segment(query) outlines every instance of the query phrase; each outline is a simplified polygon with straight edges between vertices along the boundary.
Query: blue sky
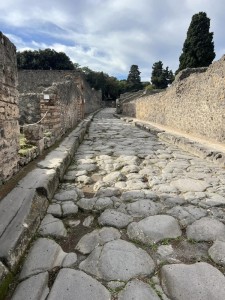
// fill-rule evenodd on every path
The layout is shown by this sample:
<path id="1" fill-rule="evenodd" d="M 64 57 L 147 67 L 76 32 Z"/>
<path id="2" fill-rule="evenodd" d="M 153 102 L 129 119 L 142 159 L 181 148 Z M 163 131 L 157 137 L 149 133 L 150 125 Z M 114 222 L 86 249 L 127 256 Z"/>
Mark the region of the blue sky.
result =
<path id="1" fill-rule="evenodd" d="M 217 61 L 225 52 L 225 35 L 224 31 L 225 13 L 225 0 L 219 0 L 112 0 L 11 0 L 0 2 L 1 17 L 0 22 L 0 29 L 16 46 L 18 50 L 51 48 L 56 50 L 65 52 L 73 61 L 97 71 L 102 71 L 119 78 L 126 78 L 132 64 L 138 64 L 142 79 L 148 81 L 150 77 L 153 63 L 160 60 L 167 66 L 174 71 L 178 68 L 179 60 L 188 27 L 193 14 L 204 11 L 211 20 L 211 30 L 214 34 L 214 41 Z"/>

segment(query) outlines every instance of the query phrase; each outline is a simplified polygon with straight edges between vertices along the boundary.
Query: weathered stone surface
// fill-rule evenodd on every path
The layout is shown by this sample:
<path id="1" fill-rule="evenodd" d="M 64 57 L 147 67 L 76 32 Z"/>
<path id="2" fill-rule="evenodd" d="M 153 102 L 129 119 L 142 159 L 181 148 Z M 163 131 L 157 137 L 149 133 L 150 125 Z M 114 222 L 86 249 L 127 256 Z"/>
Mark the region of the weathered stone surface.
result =
<path id="1" fill-rule="evenodd" d="M 77 254 L 75 253 L 68 253 L 63 260 L 61 265 L 62 265 L 63 268 L 70 268 L 74 267 L 77 261 Z"/>
<path id="2" fill-rule="evenodd" d="M 9 274 L 9 271 L 6 267 L 1 261 L 0 264 L 0 287 L 1 285 L 6 278 Z"/>
<path id="3" fill-rule="evenodd" d="M 128 213 L 134 217 L 146 217 L 148 216 L 155 215 L 161 212 L 162 208 L 162 206 L 160 203 L 156 203 L 150 200 L 144 199 L 145 200 L 141 200 L 131 203 L 127 204 L 126 208 Z"/>
<path id="4" fill-rule="evenodd" d="M 62 210 L 61 205 L 57 204 L 52 204 L 50 205 L 49 206 L 47 212 L 47 213 L 52 215 L 56 217 L 61 217 L 62 215 Z"/>
<path id="5" fill-rule="evenodd" d="M 74 189 L 72 190 L 62 190 L 57 193 L 54 195 L 54 199 L 58 200 L 59 201 L 72 201 L 76 202 L 78 199 L 78 194 L 76 190 Z"/>
<path id="6" fill-rule="evenodd" d="M 139 280 L 135 279 L 127 283 L 127 284 L 124 290 L 123 290 L 119 293 L 118 300 L 132 300 L 130 299 L 137 300 L 160 300 L 160 299 L 156 293 L 151 287 L 150 285 L 143 282 Z"/>
<path id="7" fill-rule="evenodd" d="M 62 209 L 64 218 L 65 217 L 71 215 L 77 214 L 78 210 L 78 206 L 71 201 L 66 201 L 62 203 Z"/>
<path id="8" fill-rule="evenodd" d="M 206 210 L 197 207 L 192 205 L 190 205 L 185 207 L 177 206 L 176 206 L 171 209 L 167 211 L 167 214 L 172 216 L 178 219 L 181 226 L 185 227 L 190 224 L 199 219 L 206 216 L 207 214 Z"/>
<path id="9" fill-rule="evenodd" d="M 20 283 L 17 287 L 12 297 L 12 300 L 23 300 L 27 299 L 32 300 L 45 300 L 49 292 L 48 283 L 48 279 L 49 277 L 48 272 L 44 272 L 37 275 L 33 276 L 26 280 Z"/>
<path id="10" fill-rule="evenodd" d="M 114 240 L 118 239 L 122 236 L 121 235 L 117 229 L 113 228 L 108 228 L 106 227 L 99 230 L 100 229 L 97 229 L 83 236 L 78 243 L 75 249 L 84 254 L 87 254 L 94 250 L 98 245 L 103 245 L 108 242 Z"/>
<path id="11" fill-rule="evenodd" d="M 182 192 L 202 192 L 206 190 L 209 186 L 209 185 L 206 181 L 200 180 L 196 180 L 188 178 L 184 179 L 179 179 L 172 182 L 171 181 L 171 185 L 175 187 Z"/>
<path id="12" fill-rule="evenodd" d="M 117 210 L 107 209 L 102 213 L 98 219 L 99 224 L 102 225 L 112 226 L 118 228 L 123 228 L 133 221 L 133 217 L 130 216 L 121 212 L 115 211 Z"/>
<path id="13" fill-rule="evenodd" d="M 52 199 L 53 196 L 58 186 L 59 182 L 59 178 L 57 172 L 53 169 L 44 169 L 36 168 L 27 175 L 21 180 L 19 181 L 18 186 L 22 188 L 29 189 L 36 189 L 38 193 L 42 194 L 48 198 L 48 199 Z"/>
<path id="14" fill-rule="evenodd" d="M 0 217 L 1 221 L 0 226 L 0 258 L 4 259 L 9 267 L 12 268 L 17 264 L 24 252 L 30 240 L 34 233 L 37 229 L 40 223 L 40 219 L 44 214 L 47 208 L 48 202 L 47 198 L 43 196 L 38 195 L 34 189 L 26 189 L 18 187 L 11 191 L 0 203 Z"/>
<path id="15" fill-rule="evenodd" d="M 181 236 L 182 232 L 181 231 L 178 223 L 177 220 L 170 216 L 164 215 L 159 215 L 155 216 L 151 216 L 144 219 L 138 222 L 134 222 L 129 225 L 127 231 L 128 235 L 130 239 L 140 241 L 147 244 L 151 243 L 155 243 L 164 239 L 172 238 L 176 238 L 180 236 Z"/>
<path id="16" fill-rule="evenodd" d="M 225 266 L 225 242 L 223 241 L 215 241 L 213 245 L 210 248 L 208 252 L 212 260 L 216 263 L 220 265 Z"/>
<path id="17" fill-rule="evenodd" d="M 150 256 L 143 250 L 138 248 L 132 244 L 128 242 L 121 240 L 117 240 L 109 242 L 102 247 L 100 246 L 95 248 L 88 258 L 80 263 L 79 268 L 93 275 L 108 281 L 115 280 L 127 281 L 132 278 L 137 276 L 148 275 L 152 274 L 154 270 L 154 263 Z"/>
<path id="18" fill-rule="evenodd" d="M 103 188 L 98 190 L 95 195 L 97 197 L 106 197 L 119 196 L 121 193 L 119 189 L 117 188 L 109 187 L 111 188 Z"/>
<path id="19" fill-rule="evenodd" d="M 167 265 L 163 266 L 161 271 L 161 275 L 162 285 L 164 290 L 170 299 L 189 300 L 209 300 L 216 299 L 221 300 L 225 298 L 225 278 L 222 273 L 215 268 L 209 264 L 203 262 L 190 265 L 181 264 Z"/>
<path id="20" fill-rule="evenodd" d="M 99 282 L 83 272 L 75 270 L 63 268 L 59 273 L 55 281 L 51 291 L 49 295 L 48 300 L 62 299 L 71 300 L 79 300 L 83 299 L 88 300 L 110 300 L 111 298 L 109 291 Z"/>
<path id="21" fill-rule="evenodd" d="M 96 202 L 97 198 L 93 197 L 95 198 L 83 198 L 81 199 L 76 203 L 81 209 L 90 211 L 93 210 L 94 206 Z"/>
<path id="22" fill-rule="evenodd" d="M 102 198 L 98 198 L 96 201 L 94 206 L 95 210 L 101 211 L 107 208 L 113 208 L 113 201 L 110 199 L 112 198 L 106 197 Z"/>
<path id="23" fill-rule="evenodd" d="M 83 226 L 86 227 L 90 227 L 92 224 L 94 220 L 94 216 L 89 216 L 86 218 L 85 219 L 83 222 Z"/>
<path id="24" fill-rule="evenodd" d="M 145 198 L 145 194 L 144 191 L 140 190 L 132 190 L 134 191 L 129 191 L 123 192 L 121 197 L 124 202 L 132 202 L 136 201 L 140 199 L 144 199 Z"/>
<path id="25" fill-rule="evenodd" d="M 36 274 L 46 272 L 44 271 L 49 271 L 55 267 L 57 266 L 61 266 L 62 262 L 66 256 L 67 255 L 55 241 L 45 238 L 40 238 L 35 242 L 30 251 L 26 259 L 21 272 L 20 275 L 20 280 L 23 280 Z"/>
<path id="26" fill-rule="evenodd" d="M 59 219 L 53 217 L 53 216 L 49 214 L 45 216 L 45 217 L 42 221 L 39 229 L 39 233 L 43 236 L 64 237 L 67 236 L 67 232 L 62 221 Z"/>
<path id="27" fill-rule="evenodd" d="M 225 241 L 225 225 L 221 222 L 215 219 L 209 218 L 210 217 L 206 217 L 196 221 L 187 227 L 186 233 L 188 238 L 191 239 L 198 241 L 213 241 L 218 240 Z"/>

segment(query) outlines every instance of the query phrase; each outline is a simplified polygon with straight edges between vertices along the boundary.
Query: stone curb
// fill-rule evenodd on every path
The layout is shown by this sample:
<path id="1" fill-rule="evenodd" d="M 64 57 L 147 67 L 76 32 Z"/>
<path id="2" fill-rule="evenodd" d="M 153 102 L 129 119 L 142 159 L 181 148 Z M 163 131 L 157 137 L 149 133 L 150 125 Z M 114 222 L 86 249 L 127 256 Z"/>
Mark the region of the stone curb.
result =
<path id="1" fill-rule="evenodd" d="M 149 124 L 143 123 L 139 121 L 135 121 L 132 117 L 127 117 L 122 115 L 114 114 L 115 117 L 129 123 L 133 123 L 135 126 L 139 128 L 147 131 L 156 135 L 162 140 L 171 144 L 173 144 L 185 151 L 186 151 L 194 155 L 211 162 L 215 163 L 221 167 L 225 167 L 225 153 L 206 146 L 200 143 L 194 141 L 185 137 L 167 132 Z"/>
<path id="2" fill-rule="evenodd" d="M 0 296 L 4 291 L 9 285 L 14 273 L 18 267 L 19 263 L 23 256 L 32 238 L 39 226 L 41 221 L 45 214 L 48 206 L 59 184 L 76 151 L 83 140 L 93 118 L 100 110 L 91 114 L 81 121 L 75 129 L 61 142 L 59 146 L 47 155 L 44 160 L 38 163 L 36 168 L 25 176 L 9 194 L 0 201 L 0 289 Z"/>

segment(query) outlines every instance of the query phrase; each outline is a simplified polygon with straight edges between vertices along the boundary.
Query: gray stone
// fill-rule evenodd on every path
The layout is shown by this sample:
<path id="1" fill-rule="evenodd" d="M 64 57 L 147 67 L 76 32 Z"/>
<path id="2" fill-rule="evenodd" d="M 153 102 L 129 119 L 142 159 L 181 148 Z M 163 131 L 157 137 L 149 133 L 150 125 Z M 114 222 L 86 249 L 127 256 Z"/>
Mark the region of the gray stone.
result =
<path id="1" fill-rule="evenodd" d="M 27 278 L 42 272 L 49 271 L 55 267 L 57 266 L 61 266 L 61 264 L 66 255 L 66 254 L 56 242 L 52 240 L 45 238 L 40 238 L 35 242 L 30 251 L 26 259 L 21 272 L 20 275 L 20 280 L 23 280 Z"/>
<path id="2" fill-rule="evenodd" d="M 44 300 L 46 299 L 49 292 L 48 283 L 48 276 L 49 278 L 48 272 L 44 272 L 37 275 L 33 276 L 26 280 L 20 283 L 17 287 L 11 299 L 12 300 Z"/>
<path id="3" fill-rule="evenodd" d="M 172 255 L 174 252 L 173 247 L 170 245 L 160 245 L 157 250 L 157 254 L 158 254 L 162 257 L 160 258 L 165 258 Z"/>
<path id="4" fill-rule="evenodd" d="M 127 207 L 127 212 L 134 217 L 145 217 L 153 215 L 155 215 L 161 212 L 162 208 L 162 206 L 160 203 L 156 203 L 150 200 L 144 199 L 145 200 L 141 200 L 131 203 L 127 204 L 126 209 Z"/>
<path id="5" fill-rule="evenodd" d="M 77 214 L 78 210 L 78 206 L 71 201 L 66 201 L 62 203 L 62 209 L 64 218 L 65 217 L 70 215 Z"/>
<path id="6" fill-rule="evenodd" d="M 76 174 L 79 172 L 75 171 L 71 170 L 73 171 L 69 171 L 64 175 L 63 179 L 67 181 L 74 181 L 75 180 L 77 176 L 80 176 Z M 85 175 L 87 174 L 83 174 L 81 175 Z"/>
<path id="7" fill-rule="evenodd" d="M 215 219 L 209 218 L 210 217 L 205 217 L 201 219 L 196 221 L 187 227 L 186 234 L 187 232 L 187 237 L 188 239 L 192 239 L 196 241 L 213 241 L 218 240 L 225 241 L 225 225 L 221 222 Z"/>
<path id="8" fill-rule="evenodd" d="M 225 266 L 225 242 L 219 241 L 215 241 L 213 245 L 214 246 L 211 246 L 208 252 L 212 260 L 216 263 L 220 265 Z"/>
<path id="9" fill-rule="evenodd" d="M 58 200 L 59 201 L 74 201 L 74 202 L 78 200 L 78 195 L 76 190 L 74 189 L 72 190 L 62 190 L 57 193 L 54 195 L 54 199 Z"/>
<path id="10" fill-rule="evenodd" d="M 121 172 L 115 171 L 117 172 L 113 172 L 109 174 L 104 177 L 103 178 L 103 182 L 111 182 L 109 183 L 113 182 L 122 181 L 126 180 L 126 176 L 124 176 Z"/>
<path id="11" fill-rule="evenodd" d="M 62 221 L 58 219 L 53 217 L 53 216 L 49 214 L 47 215 L 46 215 L 44 219 L 43 219 L 39 228 L 39 233 L 43 236 L 64 237 L 68 236 L 67 235 L 67 232 L 64 225 Z"/>
<path id="12" fill-rule="evenodd" d="M 60 217 L 62 216 L 62 212 L 61 205 L 57 204 L 54 203 L 54 204 L 49 205 L 47 212 L 47 213 L 52 215 L 56 217 Z"/>
<path id="13" fill-rule="evenodd" d="M 167 215 L 168 214 L 178 219 L 181 226 L 184 227 L 191 224 L 195 221 L 201 218 L 206 216 L 207 214 L 206 210 L 196 207 L 192 205 L 190 205 L 186 207 L 176 206 L 173 208 L 167 211 Z"/>
<path id="14" fill-rule="evenodd" d="M 95 204 L 97 199 L 96 197 L 92 198 L 83 198 L 81 199 L 75 204 L 79 205 L 77 206 L 84 210 L 90 211 L 93 210 Z"/>
<path id="15" fill-rule="evenodd" d="M 134 277 L 141 276 L 150 275 L 154 270 L 154 263 L 150 256 L 143 250 L 126 241 L 122 240 L 116 240 L 108 243 L 103 246 L 96 247 L 89 256 L 88 258 L 80 263 L 79 268 L 91 274 L 107 281 L 117 280 L 126 281 Z"/>
<path id="16" fill-rule="evenodd" d="M 76 251 L 77 250 L 83 254 L 87 254 L 91 252 L 98 246 L 104 245 L 106 243 L 113 240 L 119 239 L 121 236 L 121 235 L 117 229 L 113 228 L 109 228 L 105 227 L 106 228 L 98 229 L 97 229 L 83 236 L 78 243 L 76 247 Z"/>
<path id="17" fill-rule="evenodd" d="M 88 172 L 92 172 L 96 171 L 98 167 L 97 166 L 96 164 L 81 164 L 79 165 L 78 165 L 77 169 L 79 170 L 83 170 Z"/>
<path id="18" fill-rule="evenodd" d="M 0 258 L 7 264 L 10 269 L 15 267 L 24 253 L 30 241 L 37 229 L 40 224 L 40 218 L 42 218 L 46 212 L 47 207 L 49 203 L 46 197 L 41 195 L 37 194 L 35 189 L 29 188 L 16 187 L 4 198 L 0 202 L 0 249 Z"/>
<path id="19" fill-rule="evenodd" d="M 151 216 L 144 219 L 138 222 L 134 222 L 129 225 L 127 231 L 128 235 L 130 239 L 140 241 L 146 244 L 153 243 L 155 243 L 164 239 L 172 238 L 176 238 L 182 235 L 179 225 L 177 221 L 177 220 L 170 216 L 164 215 L 159 215 L 155 216 Z"/>
<path id="20" fill-rule="evenodd" d="M 161 272 L 161 280 L 163 288 L 167 295 L 170 299 L 189 300 L 220 300 L 225 299 L 225 278 L 222 273 L 215 268 L 209 264 L 203 262 L 190 265 L 181 264 L 167 265 L 163 266 Z"/>
<path id="21" fill-rule="evenodd" d="M 83 222 L 83 226 L 86 227 L 91 227 L 91 225 L 92 225 L 94 220 L 94 216 L 89 216 L 85 218 Z"/>
<path id="22" fill-rule="evenodd" d="M 209 193 L 207 196 L 209 197 L 205 199 L 200 202 L 203 203 L 207 205 L 208 206 L 225 206 L 225 198 L 222 196 L 215 193 Z"/>
<path id="23" fill-rule="evenodd" d="M 103 189 L 99 189 L 95 195 L 95 196 L 100 198 L 101 197 L 106 197 L 119 196 L 121 193 L 119 189 L 117 188 L 101 188 Z"/>
<path id="24" fill-rule="evenodd" d="M 99 282 L 88 275 L 81 271 L 64 268 L 59 273 L 54 283 L 50 293 L 48 297 L 48 300 L 64 299 L 69 300 L 110 300 L 111 298 L 109 291 Z"/>
<path id="25" fill-rule="evenodd" d="M 105 198 L 98 198 L 96 201 L 94 206 L 95 210 L 100 211 L 105 210 L 107 208 L 113 208 L 114 204 L 112 200 L 108 197 L 103 197 Z"/>
<path id="26" fill-rule="evenodd" d="M 121 212 L 111 209 L 107 209 L 102 213 L 98 219 L 99 224 L 102 225 L 112 226 L 118 228 L 123 228 L 133 221 L 133 217 L 130 216 Z"/>
<path id="27" fill-rule="evenodd" d="M 144 191 L 138 190 L 131 191 L 123 192 L 121 198 L 124 202 L 131 202 L 136 201 L 140 199 L 144 199 L 145 197 L 145 195 Z"/>
<path id="28" fill-rule="evenodd" d="M 171 185 L 175 187 L 182 192 L 202 192 L 206 190 L 210 185 L 205 181 L 201 180 L 197 180 L 188 178 L 184 179 L 179 179 L 171 182 Z"/>
<path id="29" fill-rule="evenodd" d="M 78 176 L 76 179 L 76 182 L 86 185 L 93 183 L 93 182 L 92 178 L 86 175 L 80 175 L 82 176 Z"/>
<path id="30" fill-rule="evenodd" d="M 68 253 L 63 260 L 62 264 L 61 264 L 63 268 L 67 268 L 66 267 L 70 268 L 74 267 L 77 261 L 77 254 L 75 253 Z"/>
<path id="31" fill-rule="evenodd" d="M 118 296 L 118 300 L 160 300 L 160 299 L 156 293 L 151 287 L 150 285 L 143 282 L 139 280 L 135 279 L 129 282 L 128 282 L 124 290 L 121 291 Z"/>
<path id="32" fill-rule="evenodd" d="M 120 281 L 111 281 L 107 283 L 107 287 L 113 290 L 119 290 L 125 286 L 125 283 Z"/>
<path id="33" fill-rule="evenodd" d="M 0 264 L 0 287 L 1 285 L 6 278 L 9 274 L 9 271 L 6 267 L 1 261 Z"/>

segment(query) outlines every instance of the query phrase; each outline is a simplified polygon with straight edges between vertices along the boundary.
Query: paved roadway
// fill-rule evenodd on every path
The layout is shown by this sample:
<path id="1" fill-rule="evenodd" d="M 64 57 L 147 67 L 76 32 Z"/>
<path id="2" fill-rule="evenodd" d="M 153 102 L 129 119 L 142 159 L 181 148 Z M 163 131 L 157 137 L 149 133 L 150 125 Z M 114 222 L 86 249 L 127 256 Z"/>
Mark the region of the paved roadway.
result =
<path id="1" fill-rule="evenodd" d="M 21 271 L 18 285 L 12 297 L 13 300 L 45 300 L 105 300 L 109 299 L 130 300 L 155 300 L 159 299 L 200 300 L 225 300 L 225 216 L 224 212 L 225 198 L 225 170 L 161 141 L 155 136 L 113 117 L 113 109 L 105 109 L 96 115 L 87 134 L 55 195 L 27 257 Z"/>

